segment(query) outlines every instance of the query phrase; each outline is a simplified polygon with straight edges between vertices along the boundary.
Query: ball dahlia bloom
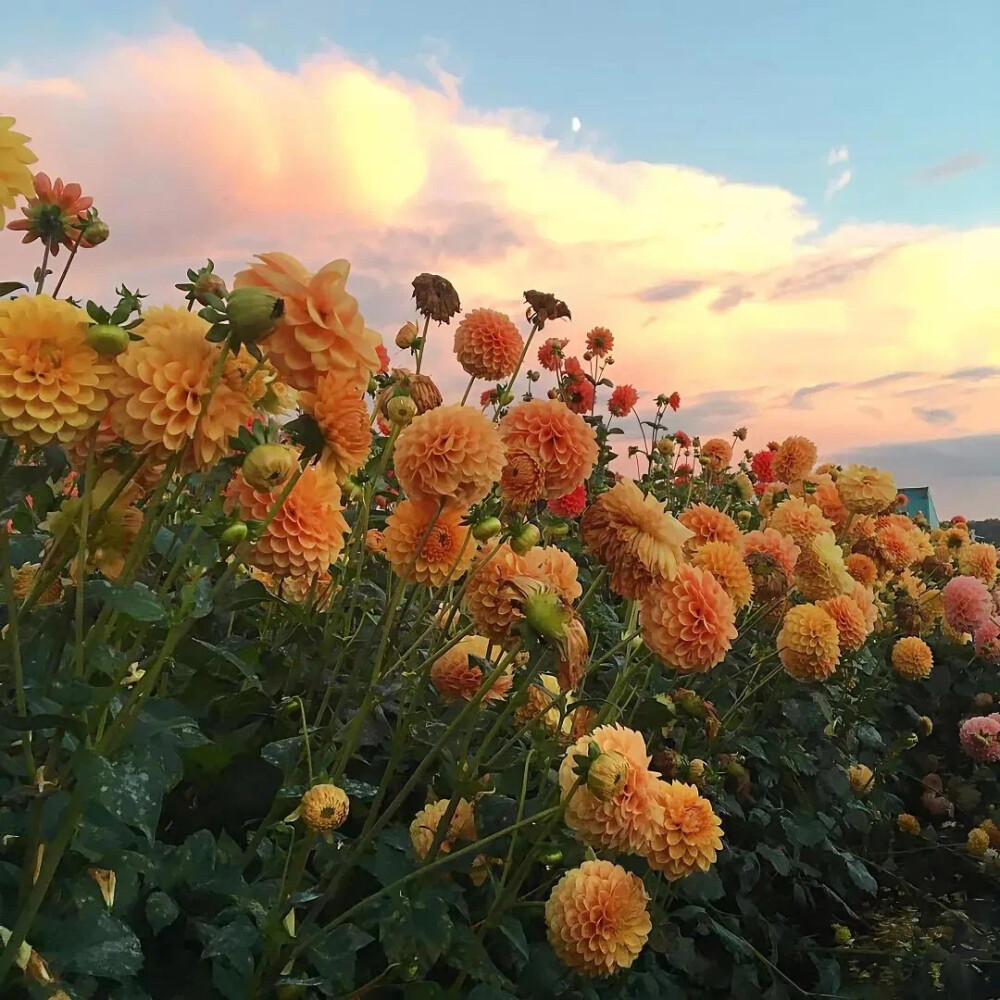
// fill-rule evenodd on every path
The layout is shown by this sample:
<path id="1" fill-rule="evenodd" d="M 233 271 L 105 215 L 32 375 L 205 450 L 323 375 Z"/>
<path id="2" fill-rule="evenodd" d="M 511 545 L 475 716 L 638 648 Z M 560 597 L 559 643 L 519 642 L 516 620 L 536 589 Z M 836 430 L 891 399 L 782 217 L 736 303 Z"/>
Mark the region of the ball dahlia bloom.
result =
<path id="1" fill-rule="evenodd" d="M 703 468 L 713 472 L 720 472 L 728 468 L 732 457 L 732 447 L 729 442 L 721 438 L 712 438 L 702 443 L 699 452 L 699 458 Z"/>
<path id="2" fill-rule="evenodd" d="M 733 601 L 712 574 L 706 570 L 685 564 L 680 566 L 672 580 L 657 580 L 648 590 L 642 600 L 639 619 L 643 638 L 647 646 L 666 663 L 683 673 L 704 673 L 723 660 L 737 634 Z"/>
<path id="3" fill-rule="evenodd" d="M 483 636 L 469 635 L 436 658 L 430 669 L 430 681 L 446 703 L 460 699 L 468 701 L 474 698 L 483 684 L 484 676 L 482 668 L 470 658 L 474 656 L 489 662 L 490 641 Z M 513 671 L 509 668 L 498 676 L 491 688 L 484 694 L 484 701 L 499 701 L 505 699 L 513 682 Z"/>
<path id="4" fill-rule="evenodd" d="M 818 506 L 798 497 L 790 497 L 777 505 L 768 520 L 768 527 L 791 537 L 803 550 L 811 540 L 823 532 L 832 532 L 833 526 Z"/>
<path id="5" fill-rule="evenodd" d="M 587 501 L 586 486 L 581 484 L 564 496 L 548 500 L 547 505 L 550 510 L 559 517 L 574 518 L 582 514 L 586 507 Z"/>
<path id="6" fill-rule="evenodd" d="M 707 871 L 716 860 L 718 851 L 722 849 L 722 832 L 721 822 L 708 799 L 702 797 L 695 786 L 677 781 L 657 781 L 657 799 L 662 809 L 647 830 L 647 841 L 642 851 L 652 869 L 662 871 L 672 882 L 698 871 Z"/>
<path id="7" fill-rule="evenodd" d="M 612 332 L 606 328 L 602 327 L 594 327 L 586 336 L 587 351 L 596 358 L 603 358 L 613 350 L 614 340 Z"/>
<path id="8" fill-rule="evenodd" d="M 535 546 L 526 553 L 524 560 L 528 574 L 540 580 L 555 590 L 567 604 L 573 604 L 582 594 L 582 587 L 579 581 L 579 568 L 570 554 L 556 546 Z"/>
<path id="9" fill-rule="evenodd" d="M 495 381 L 506 378 L 513 374 L 524 347 L 524 341 L 515 325 L 506 314 L 495 310 L 480 308 L 467 313 L 457 327 L 454 338 L 454 348 L 458 361 L 467 374 L 475 378 Z"/>
<path id="10" fill-rule="evenodd" d="M 811 496 L 813 502 L 819 507 L 823 514 L 831 523 L 838 532 L 844 529 L 848 522 L 851 514 L 847 507 L 843 504 L 835 483 L 829 475 L 822 475 L 815 480 L 815 488 Z"/>
<path id="11" fill-rule="evenodd" d="M 250 553 L 248 561 L 260 569 L 280 577 L 324 574 L 341 553 L 348 527 L 342 512 L 340 487 L 333 473 L 315 464 L 304 471 Z M 271 508 L 282 493 L 282 487 L 270 492 L 256 491 L 247 484 L 239 471 L 224 491 L 224 509 L 227 515 L 239 510 L 244 519 L 265 521 Z"/>
<path id="12" fill-rule="evenodd" d="M 874 467 L 852 464 L 840 472 L 837 479 L 836 488 L 846 508 L 852 513 L 866 515 L 877 514 L 893 505 L 897 492 L 893 476 Z"/>
<path id="13" fill-rule="evenodd" d="M 839 662 L 840 652 L 840 642 L 836 621 L 827 611 L 813 604 L 804 604 L 793 607 L 786 613 L 777 640 L 779 658 L 786 671 L 796 679 L 805 681 L 824 680 L 834 672 Z"/>
<path id="14" fill-rule="evenodd" d="M 969 576 L 960 576 L 952 578 L 941 591 L 941 599 L 946 621 L 956 632 L 973 634 L 983 624 L 991 618 L 993 611 L 993 601 L 989 590 L 981 581 Z"/>
<path id="15" fill-rule="evenodd" d="M 450 800 L 446 798 L 429 804 L 417 813 L 409 828 L 410 838 L 416 856 L 420 861 L 428 856 L 450 805 Z M 462 797 L 458 801 L 447 830 L 439 847 L 439 854 L 449 854 L 458 840 L 474 841 L 477 837 L 474 814 L 471 804 Z"/>
<path id="16" fill-rule="evenodd" d="M 973 760 L 989 763 L 1000 763 L 1000 715 L 995 713 L 988 716 L 972 717 L 962 722 L 959 731 L 959 737 L 962 748 Z"/>
<path id="17" fill-rule="evenodd" d="M 548 941 L 563 964 L 581 974 L 594 977 L 608 976 L 631 966 L 647 941 L 652 926 L 647 909 L 648 898 L 641 879 L 609 861 L 593 859 L 567 872 L 553 889 L 544 909 Z"/>
<path id="18" fill-rule="evenodd" d="M 731 599 L 736 610 L 740 610 L 749 603 L 753 593 L 753 578 L 749 569 L 745 563 L 740 549 L 735 545 L 722 542 L 710 542 L 700 547 L 691 559 L 691 565 L 707 570 L 719 583 Z"/>
<path id="19" fill-rule="evenodd" d="M 229 441 L 256 414 L 242 382 L 235 389 L 221 378 L 211 390 L 212 375 L 220 356 L 221 348 L 205 339 L 210 325 L 197 315 L 176 307 L 149 308 L 137 330 L 142 339 L 131 343 L 118 360 L 119 369 L 112 388 L 115 398 L 110 411 L 112 427 L 131 445 L 163 459 L 182 451 L 181 471 L 208 470 L 232 452 Z"/>
<path id="20" fill-rule="evenodd" d="M 873 540 L 877 557 L 886 567 L 897 572 L 901 572 L 917 561 L 920 553 L 917 544 L 916 532 L 911 525 L 891 521 L 876 525 Z"/>
<path id="21" fill-rule="evenodd" d="M 0 230 L 5 224 L 5 210 L 14 208 L 16 196 L 30 197 L 33 190 L 33 180 L 29 165 L 37 161 L 37 156 L 27 147 L 28 137 L 13 131 L 12 127 L 15 123 L 15 119 L 8 116 L 0 116 Z"/>
<path id="22" fill-rule="evenodd" d="M 484 497 L 499 478 L 505 463 L 503 445 L 495 425 L 479 411 L 460 405 L 438 406 L 418 416 L 399 434 L 394 451 L 395 471 L 400 484 L 411 499 L 436 501 L 441 500 L 452 506 L 469 507 Z"/>
<path id="23" fill-rule="evenodd" d="M 798 482 L 805 478 L 812 469 L 817 457 L 817 447 L 810 439 L 800 436 L 790 436 L 784 440 L 773 454 L 772 465 L 772 474 L 775 479 L 788 483 Z"/>
<path id="24" fill-rule="evenodd" d="M 464 609 L 474 623 L 478 631 L 493 641 L 507 646 L 515 637 L 518 626 L 523 617 L 518 608 L 518 594 L 509 586 L 515 578 L 529 574 L 524 558 L 513 551 L 505 542 L 499 548 L 482 553 L 472 567 L 467 580 L 463 602 Z"/>
<path id="25" fill-rule="evenodd" d="M 0 431 L 20 444 L 32 447 L 57 441 L 65 446 L 80 442 L 93 427 L 99 424 L 110 400 L 109 392 L 114 380 L 113 369 L 87 344 L 86 335 L 89 319 L 83 310 L 47 295 L 0 300 Z"/>
<path id="26" fill-rule="evenodd" d="M 649 769 L 651 757 L 646 753 L 645 741 L 640 733 L 617 724 L 599 727 L 573 744 L 567 751 L 560 766 L 558 776 L 562 797 L 566 801 L 565 822 L 580 840 L 596 848 L 637 853 L 645 842 L 645 832 L 658 809 L 655 797 L 658 775 Z M 615 794 L 605 800 L 595 797 L 584 782 L 577 785 L 576 756 L 587 757 L 590 743 L 596 743 L 602 753 L 618 752 L 628 761 L 627 775 Z"/>
<path id="27" fill-rule="evenodd" d="M 597 498 L 584 514 L 581 523 L 581 533 L 584 542 L 599 561 L 607 565 L 610 573 L 610 585 L 615 592 L 630 599 L 640 598 L 656 580 L 672 579 L 683 559 L 683 547 L 693 533 L 670 514 L 665 503 L 657 500 L 652 494 L 644 496 L 636 484 L 630 480 L 624 480 Z"/>
<path id="28" fill-rule="evenodd" d="M 977 656 L 989 663 L 1000 664 L 1000 626 L 992 619 L 979 626 L 973 635 L 973 640 Z"/>
<path id="29" fill-rule="evenodd" d="M 751 470 L 755 478 L 758 483 L 766 484 L 772 482 L 775 477 L 773 471 L 773 462 L 774 452 L 768 449 L 765 449 L 754 454 L 751 461 Z"/>
<path id="30" fill-rule="evenodd" d="M 853 596 L 839 595 L 828 599 L 818 601 L 818 606 L 829 614 L 836 623 L 840 650 L 846 652 L 860 649 L 871 630 L 864 612 Z"/>
<path id="31" fill-rule="evenodd" d="M 535 682 L 529 685 L 523 696 L 523 701 L 515 708 L 514 721 L 520 728 L 534 722 L 538 722 L 553 734 L 560 729 L 561 711 L 560 707 L 564 694 L 556 677 L 549 674 L 541 674 L 536 678 Z"/>
<path id="32" fill-rule="evenodd" d="M 842 550 L 832 532 L 822 532 L 805 544 L 796 565 L 795 583 L 799 591 L 810 601 L 824 600 L 838 595 L 852 592 L 855 582 L 846 569 Z"/>
<path id="33" fill-rule="evenodd" d="M 506 462 L 500 476 L 501 494 L 514 506 L 522 510 L 542 497 L 545 489 L 545 471 L 532 456 L 521 450 L 507 451 Z"/>
<path id="34" fill-rule="evenodd" d="M 981 580 L 988 588 L 993 585 L 997 577 L 997 548 L 993 545 L 985 542 L 969 543 L 958 550 L 957 565 L 960 573 Z"/>
<path id="35" fill-rule="evenodd" d="M 472 537 L 470 527 L 462 523 L 466 512 L 458 508 L 449 507 L 439 510 L 438 504 L 425 501 L 404 500 L 397 504 L 387 520 L 383 536 L 384 555 L 397 575 L 408 582 L 437 587 L 464 574 L 473 562 L 478 546 Z"/>
<path id="36" fill-rule="evenodd" d="M 632 411 L 639 399 L 639 395 L 632 385 L 624 384 L 616 387 L 612 393 L 608 403 L 608 408 L 611 415 L 618 417 L 625 417 Z"/>
<path id="37" fill-rule="evenodd" d="M 873 586 L 878 579 L 878 568 L 874 560 L 865 554 L 852 552 L 845 558 L 845 567 L 854 580 L 866 586 Z"/>
<path id="38" fill-rule="evenodd" d="M 899 676 L 907 680 L 921 680 L 927 677 L 931 672 L 933 665 L 932 651 L 924 640 L 915 636 L 906 636 L 897 640 L 892 648 L 891 659 L 894 672 Z"/>
<path id="39" fill-rule="evenodd" d="M 562 497 L 585 482 L 597 460 L 598 454 L 595 431 L 578 415 L 570 411 L 565 404 L 557 400 L 535 399 L 515 405 L 500 422 L 499 433 L 508 451 L 520 451 L 529 455 L 545 472 L 545 486 L 544 495 L 547 499 Z"/>
<path id="40" fill-rule="evenodd" d="M 708 542 L 717 541 L 733 544 L 738 542 L 741 533 L 735 521 L 724 513 L 704 503 L 699 503 L 680 514 L 679 521 L 692 532 L 693 537 L 689 540 L 688 547 L 693 549 Z"/>
<path id="41" fill-rule="evenodd" d="M 760 553 L 771 556 L 784 571 L 787 577 L 791 579 L 801 550 L 792 537 L 769 527 L 762 530 L 752 531 L 740 537 L 739 542 L 745 558 L 754 553 Z"/>
<path id="42" fill-rule="evenodd" d="M 371 420 L 361 389 L 353 376 L 332 371 L 317 378 L 315 391 L 306 391 L 301 394 L 302 408 L 315 419 L 323 438 L 324 446 L 320 461 L 332 470 L 341 483 L 365 464 L 371 445 Z"/>
<path id="43" fill-rule="evenodd" d="M 279 296 L 285 305 L 283 315 L 274 332 L 263 343 L 269 360 L 296 389 L 313 389 L 320 375 L 333 371 L 349 375 L 366 384 L 370 375 L 382 366 L 376 349 L 382 342 L 379 334 L 366 328 L 356 300 L 345 290 L 351 264 L 343 259 L 334 260 L 312 275 L 298 260 L 288 254 L 274 252 L 257 255 L 256 261 L 235 276 L 234 287 L 259 287 Z"/>

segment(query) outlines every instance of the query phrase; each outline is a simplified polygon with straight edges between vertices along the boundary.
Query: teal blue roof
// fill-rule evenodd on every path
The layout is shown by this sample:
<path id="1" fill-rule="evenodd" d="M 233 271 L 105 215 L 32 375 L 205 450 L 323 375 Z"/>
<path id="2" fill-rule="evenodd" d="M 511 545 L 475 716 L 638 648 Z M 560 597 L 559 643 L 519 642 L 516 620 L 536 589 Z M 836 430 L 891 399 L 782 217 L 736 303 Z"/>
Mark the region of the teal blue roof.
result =
<path id="1" fill-rule="evenodd" d="M 912 487 L 899 489 L 909 499 L 904 512 L 912 518 L 921 513 L 926 518 L 932 528 L 938 528 L 939 521 L 929 487 Z"/>

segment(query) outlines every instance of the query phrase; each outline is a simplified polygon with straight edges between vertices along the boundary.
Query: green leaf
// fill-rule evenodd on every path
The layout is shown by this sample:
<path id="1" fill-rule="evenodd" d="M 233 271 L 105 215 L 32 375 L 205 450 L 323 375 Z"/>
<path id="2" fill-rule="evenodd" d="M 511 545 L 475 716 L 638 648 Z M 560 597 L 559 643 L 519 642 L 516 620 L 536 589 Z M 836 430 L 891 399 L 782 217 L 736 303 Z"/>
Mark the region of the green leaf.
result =
<path id="1" fill-rule="evenodd" d="M 86 585 L 87 596 L 97 597 L 104 600 L 111 607 L 135 620 L 149 622 L 163 620 L 166 616 L 165 609 L 153 592 L 142 583 L 134 583 L 127 587 L 113 585 L 105 580 L 91 580 Z"/>
<path id="2" fill-rule="evenodd" d="M 151 893 L 146 902 L 145 911 L 147 919 L 153 931 L 154 935 L 158 935 L 161 931 L 174 922 L 180 912 L 178 905 L 170 896 L 163 892 L 158 891 Z"/>
<path id="3" fill-rule="evenodd" d="M 78 916 L 48 929 L 43 953 L 52 966 L 62 973 L 72 973 L 105 977 L 121 981 L 137 973 L 143 965 L 143 958 L 140 942 L 131 929 L 101 906 L 86 907 Z"/>
<path id="4" fill-rule="evenodd" d="M 28 286 L 20 282 L 14 281 L 6 281 L 4 282 L 0 282 L 0 297 L 4 297 L 9 295 L 16 291 L 20 290 L 29 291 Z"/>
<path id="5" fill-rule="evenodd" d="M 477 981 L 496 985 L 503 982 L 503 978 L 486 951 L 484 947 L 470 927 L 464 924 L 454 926 L 452 935 L 451 946 L 448 952 L 448 963 L 460 971 L 464 972 Z"/>
<path id="6" fill-rule="evenodd" d="M 743 938 L 735 934 L 717 920 L 710 919 L 709 923 L 726 948 L 737 960 L 753 958 L 753 949 Z"/>
<path id="7" fill-rule="evenodd" d="M 498 929 L 511 944 L 518 955 L 526 962 L 529 957 L 528 944 L 522 924 L 514 915 L 508 914 L 500 924 Z"/>
<path id="8" fill-rule="evenodd" d="M 783 849 L 773 847 L 767 844 L 758 844 L 755 851 L 762 857 L 767 860 L 778 874 L 783 876 L 787 876 L 791 869 L 790 861 Z"/>
<path id="9" fill-rule="evenodd" d="M 193 643 L 206 649 L 223 661 L 232 666 L 250 683 L 252 687 L 259 691 L 263 690 L 260 680 L 247 662 L 235 654 L 221 647 L 213 645 L 200 639 L 192 639 Z"/>
<path id="10" fill-rule="evenodd" d="M 861 860 L 845 852 L 841 854 L 845 862 L 849 876 L 856 886 L 866 892 L 875 895 L 878 890 L 878 884 Z"/>
<path id="11" fill-rule="evenodd" d="M 389 961 L 408 969 L 415 962 L 420 972 L 426 972 L 448 948 L 452 940 L 453 926 L 446 903 L 438 896 L 415 889 L 413 897 L 402 895 L 389 900 L 379 924 L 379 939 Z"/>
<path id="12" fill-rule="evenodd" d="M 374 940 L 372 936 L 352 924 L 345 924 L 336 928 L 309 948 L 306 954 L 313 967 L 331 987 L 334 994 L 338 995 L 349 992 L 354 985 L 355 973 L 356 953 Z"/>

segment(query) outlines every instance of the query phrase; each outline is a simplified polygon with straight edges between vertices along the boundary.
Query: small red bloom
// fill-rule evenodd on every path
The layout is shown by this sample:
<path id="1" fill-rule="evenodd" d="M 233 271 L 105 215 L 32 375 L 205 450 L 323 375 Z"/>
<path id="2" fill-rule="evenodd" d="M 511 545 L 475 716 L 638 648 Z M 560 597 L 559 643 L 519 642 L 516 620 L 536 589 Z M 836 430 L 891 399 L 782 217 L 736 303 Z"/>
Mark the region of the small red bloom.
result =
<path id="1" fill-rule="evenodd" d="M 675 391 L 668 397 L 668 404 L 675 412 L 679 409 L 680 403 L 680 398 L 679 393 Z"/>
<path id="2" fill-rule="evenodd" d="M 773 458 L 774 452 L 769 450 L 762 450 L 754 455 L 751 461 L 751 469 L 758 482 L 766 484 L 770 482 L 774 479 L 772 468 Z"/>
<path id="3" fill-rule="evenodd" d="M 576 357 L 570 357 L 565 360 L 564 367 L 565 373 L 572 378 L 580 377 L 584 375 L 584 371 L 579 361 Z"/>
<path id="4" fill-rule="evenodd" d="M 615 388 L 609 400 L 608 405 L 609 412 L 614 416 L 621 417 L 625 416 L 632 411 L 639 398 L 639 394 L 632 385 L 625 384 Z"/>
<path id="5" fill-rule="evenodd" d="M 593 383 L 583 375 L 566 381 L 563 393 L 564 401 L 567 407 L 572 411 L 579 414 L 589 413 L 593 408 L 595 396 L 595 389 Z"/>
<path id="6" fill-rule="evenodd" d="M 495 403 L 497 398 L 495 389 L 489 389 L 482 392 L 480 399 L 481 405 L 484 408 Z"/>
<path id="7" fill-rule="evenodd" d="M 380 344 L 376 346 L 376 353 L 380 362 L 380 366 L 376 374 L 383 374 L 388 371 L 390 360 L 389 355 L 386 349 L 383 345 Z"/>
<path id="8" fill-rule="evenodd" d="M 688 450 L 691 446 L 692 442 L 690 437 L 685 431 L 679 430 L 674 433 L 674 438 L 677 444 L 683 448 Z"/>
<path id="9" fill-rule="evenodd" d="M 548 501 L 548 507 L 555 514 L 562 517 L 574 518 L 580 515 L 586 507 L 586 486 L 582 484 L 571 492 L 561 497 Z"/>
<path id="10" fill-rule="evenodd" d="M 554 338 L 549 338 L 539 347 L 538 354 L 539 364 L 548 371 L 556 371 L 563 356 L 563 348 L 569 343 L 568 339 Z"/>

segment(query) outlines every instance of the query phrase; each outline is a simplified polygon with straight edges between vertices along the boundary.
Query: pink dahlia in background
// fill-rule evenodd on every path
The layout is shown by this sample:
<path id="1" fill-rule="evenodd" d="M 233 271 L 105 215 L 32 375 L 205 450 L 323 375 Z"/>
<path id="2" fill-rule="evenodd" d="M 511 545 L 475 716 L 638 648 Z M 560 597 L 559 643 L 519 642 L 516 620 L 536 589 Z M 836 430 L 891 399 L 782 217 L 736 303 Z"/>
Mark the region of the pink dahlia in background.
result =
<path id="1" fill-rule="evenodd" d="M 582 484 L 569 493 L 557 498 L 548 501 L 548 507 L 557 516 L 569 518 L 575 518 L 582 514 L 587 504 L 586 486 Z"/>
<path id="2" fill-rule="evenodd" d="M 621 417 L 627 416 L 633 409 L 639 398 L 639 393 L 630 385 L 626 384 L 615 387 L 608 403 L 609 412 L 614 416 Z"/>
<path id="3" fill-rule="evenodd" d="M 995 713 L 989 716 L 970 718 L 961 723 L 959 735 L 961 746 L 968 755 L 978 761 L 992 763 L 1000 762 L 1000 715 Z"/>
<path id="4" fill-rule="evenodd" d="M 991 618 L 979 626 L 973 634 L 976 655 L 992 664 L 1000 664 L 1000 626 Z"/>
<path id="5" fill-rule="evenodd" d="M 949 581 L 942 591 L 941 596 L 945 617 L 949 625 L 957 632 L 975 634 L 978 628 L 990 619 L 993 608 L 993 603 L 989 590 L 980 580 L 967 576 L 958 576 Z"/>

